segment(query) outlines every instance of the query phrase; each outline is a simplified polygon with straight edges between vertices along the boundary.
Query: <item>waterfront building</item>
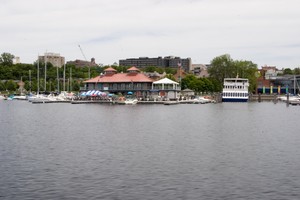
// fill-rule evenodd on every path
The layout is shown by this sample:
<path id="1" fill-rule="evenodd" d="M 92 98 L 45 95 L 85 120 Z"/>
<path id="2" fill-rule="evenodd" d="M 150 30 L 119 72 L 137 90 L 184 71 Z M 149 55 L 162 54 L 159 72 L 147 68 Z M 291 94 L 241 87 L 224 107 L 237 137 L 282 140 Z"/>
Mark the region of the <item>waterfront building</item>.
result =
<path id="1" fill-rule="evenodd" d="M 262 94 L 286 94 L 288 93 L 297 94 L 299 93 L 300 85 L 300 75 L 282 75 L 282 71 L 273 66 L 263 66 L 262 69 L 258 70 L 257 75 L 257 91 L 255 92 Z"/>
<path id="2" fill-rule="evenodd" d="M 60 54 L 58 53 L 45 53 L 44 56 L 40 56 L 38 57 L 39 61 L 45 63 L 45 61 L 51 63 L 54 67 L 58 67 L 60 68 L 64 65 L 65 61 L 65 57 L 60 56 Z"/>
<path id="3" fill-rule="evenodd" d="M 152 96 L 158 96 L 159 98 L 163 98 L 168 100 L 171 99 L 177 99 L 178 95 L 179 90 L 180 92 L 180 87 L 178 82 L 173 81 L 167 78 L 164 78 L 157 81 L 153 82 L 152 89 Z"/>
<path id="4" fill-rule="evenodd" d="M 178 67 L 178 63 L 181 63 L 182 69 L 187 72 L 190 71 L 192 60 L 191 62 L 191 58 L 185 58 L 185 59 L 178 57 L 171 56 L 170 56 L 163 57 L 151 58 L 147 57 L 131 58 L 120 60 L 119 61 L 119 65 L 122 66 L 135 66 L 138 68 L 144 68 L 148 66 L 153 66 L 163 68 L 176 68 Z"/>
<path id="5" fill-rule="evenodd" d="M 139 69 L 135 67 L 132 67 L 127 70 L 127 73 L 118 73 L 114 68 L 110 67 L 105 69 L 103 74 L 89 80 L 84 81 L 86 87 L 80 88 L 82 92 L 83 91 L 97 90 L 109 93 L 126 95 L 128 92 L 132 92 L 136 97 L 145 99 L 148 98 L 156 98 L 159 96 L 163 98 L 174 98 L 180 90 L 178 83 L 172 81 L 164 82 L 158 82 L 153 84 L 154 80 L 148 77 L 143 73 L 141 73 Z M 165 81 L 167 79 L 161 79 Z"/>
<path id="6" fill-rule="evenodd" d="M 152 87 L 153 80 L 149 78 L 144 74 L 139 72 L 141 71 L 135 67 L 132 67 L 127 70 L 127 73 L 118 73 L 114 68 L 110 67 L 105 69 L 103 74 L 89 80 L 85 81 L 85 87 L 80 89 L 83 91 L 93 90 L 97 90 L 110 93 L 118 94 L 120 93 L 124 95 L 129 92 L 133 92 L 137 97 L 144 97 L 149 96 L 149 93 Z"/>

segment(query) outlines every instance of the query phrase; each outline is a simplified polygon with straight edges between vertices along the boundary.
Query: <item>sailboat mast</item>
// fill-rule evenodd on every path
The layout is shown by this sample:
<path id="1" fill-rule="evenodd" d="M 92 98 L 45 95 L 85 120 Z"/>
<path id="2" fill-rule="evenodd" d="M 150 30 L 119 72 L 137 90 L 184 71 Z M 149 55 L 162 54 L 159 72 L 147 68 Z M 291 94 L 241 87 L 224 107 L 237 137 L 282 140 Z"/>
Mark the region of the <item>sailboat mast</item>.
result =
<path id="1" fill-rule="evenodd" d="M 296 95 L 296 78 L 294 74 L 294 95 Z"/>
<path id="2" fill-rule="evenodd" d="M 44 87 L 44 91 L 46 91 L 46 85 L 47 71 L 47 57 L 46 53 L 44 57 L 45 63 L 45 74 Z"/>
<path id="3" fill-rule="evenodd" d="M 66 67 L 64 63 L 64 67 L 63 78 L 63 90 L 66 91 L 65 86 L 65 69 Z"/>
<path id="4" fill-rule="evenodd" d="M 30 94 L 31 92 L 31 87 L 32 89 L 31 82 L 31 70 L 29 70 L 29 84 Z"/>
<path id="5" fill-rule="evenodd" d="M 37 64 L 37 93 L 38 95 L 40 91 L 40 87 L 39 74 L 39 59 L 38 57 Z"/>
<path id="6" fill-rule="evenodd" d="M 59 77 L 58 66 L 57 69 L 57 90 L 58 94 L 60 90 L 59 83 Z"/>
<path id="7" fill-rule="evenodd" d="M 70 66 L 70 93 L 72 90 L 72 81 L 71 83 L 72 79 L 72 68 Z"/>

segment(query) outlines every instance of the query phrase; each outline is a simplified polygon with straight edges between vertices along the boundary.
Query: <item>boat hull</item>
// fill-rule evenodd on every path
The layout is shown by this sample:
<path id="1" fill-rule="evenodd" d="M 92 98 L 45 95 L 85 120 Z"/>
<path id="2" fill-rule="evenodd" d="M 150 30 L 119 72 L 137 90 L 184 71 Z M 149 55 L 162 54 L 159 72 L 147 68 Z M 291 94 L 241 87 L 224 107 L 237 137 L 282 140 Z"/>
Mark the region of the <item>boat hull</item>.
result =
<path id="1" fill-rule="evenodd" d="M 125 105 L 134 105 L 138 103 L 138 100 L 136 99 L 127 99 L 124 101 Z"/>
<path id="2" fill-rule="evenodd" d="M 248 102 L 248 99 L 234 98 L 222 98 L 222 102 Z"/>

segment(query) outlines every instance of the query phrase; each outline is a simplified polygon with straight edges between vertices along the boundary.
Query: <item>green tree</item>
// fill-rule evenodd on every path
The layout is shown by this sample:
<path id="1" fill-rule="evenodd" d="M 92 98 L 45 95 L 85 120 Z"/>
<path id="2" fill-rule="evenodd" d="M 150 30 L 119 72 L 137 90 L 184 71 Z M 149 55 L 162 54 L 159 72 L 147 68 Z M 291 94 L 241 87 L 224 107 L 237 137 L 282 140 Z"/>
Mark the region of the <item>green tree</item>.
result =
<path id="1" fill-rule="evenodd" d="M 222 82 L 223 82 L 224 78 L 232 77 L 234 72 L 234 62 L 232 58 L 231 58 L 229 54 L 225 54 L 214 58 L 211 62 L 211 66 L 208 69 L 209 76 L 216 79 L 217 81 Z M 234 78 L 236 75 L 235 73 Z"/>
<path id="2" fill-rule="evenodd" d="M 176 81 L 176 80 L 173 74 L 166 74 L 166 76 L 165 77 L 171 80 Z"/>
<path id="3" fill-rule="evenodd" d="M 0 91 L 2 91 L 6 90 L 6 88 L 4 82 L 0 81 Z"/>
<path id="4" fill-rule="evenodd" d="M 17 83 L 16 83 L 12 80 L 8 80 L 5 84 L 6 89 L 10 91 L 15 91 L 16 90 L 18 86 L 17 87 Z"/>
<path id="5" fill-rule="evenodd" d="M 295 75 L 299 75 L 300 73 L 300 68 L 299 67 L 294 69 L 294 73 Z"/>
<path id="6" fill-rule="evenodd" d="M 3 54 L 2 52 L 0 59 L 0 63 L 5 66 L 12 66 L 13 64 L 13 60 L 15 56 L 9 53 L 4 52 Z"/>
<path id="7" fill-rule="evenodd" d="M 152 72 L 152 73 L 156 71 L 156 67 L 154 66 L 148 66 L 144 68 L 143 71 L 148 72 Z"/>
<path id="8" fill-rule="evenodd" d="M 250 87 L 249 85 L 249 90 L 250 92 L 254 92 L 256 88 L 256 78 L 255 74 L 257 71 L 257 65 L 250 61 L 238 60 L 234 60 L 227 54 L 214 58 L 211 62 L 211 67 L 207 68 L 211 78 L 215 79 L 218 83 L 213 85 L 222 85 L 223 83 L 224 78 L 231 78 L 236 77 L 245 78 L 249 79 Z"/>
<path id="9" fill-rule="evenodd" d="M 289 68 L 285 68 L 283 72 L 283 74 L 288 75 L 292 75 L 293 73 L 293 71 Z"/>

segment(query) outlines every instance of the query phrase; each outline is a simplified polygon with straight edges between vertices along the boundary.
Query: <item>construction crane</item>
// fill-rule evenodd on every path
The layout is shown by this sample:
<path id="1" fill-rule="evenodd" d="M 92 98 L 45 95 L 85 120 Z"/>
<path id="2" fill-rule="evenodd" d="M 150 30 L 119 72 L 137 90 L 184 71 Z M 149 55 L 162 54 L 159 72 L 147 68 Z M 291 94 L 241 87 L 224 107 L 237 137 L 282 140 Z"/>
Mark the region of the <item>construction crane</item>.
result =
<path id="1" fill-rule="evenodd" d="M 79 48 L 86 62 L 88 62 L 84 53 L 80 45 L 78 45 Z M 89 80 L 91 78 L 90 75 L 90 66 L 88 66 L 89 72 L 88 70 L 88 74 Z"/>

